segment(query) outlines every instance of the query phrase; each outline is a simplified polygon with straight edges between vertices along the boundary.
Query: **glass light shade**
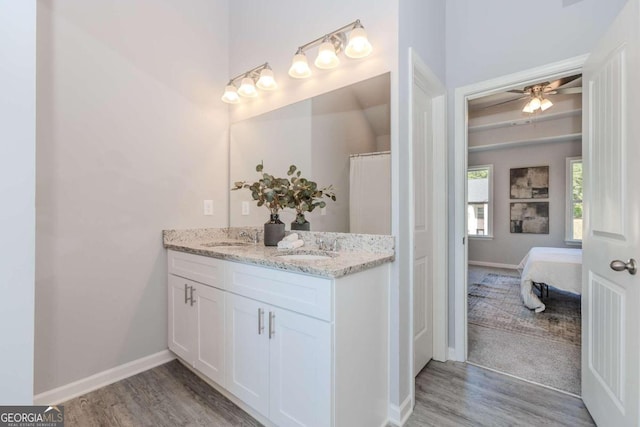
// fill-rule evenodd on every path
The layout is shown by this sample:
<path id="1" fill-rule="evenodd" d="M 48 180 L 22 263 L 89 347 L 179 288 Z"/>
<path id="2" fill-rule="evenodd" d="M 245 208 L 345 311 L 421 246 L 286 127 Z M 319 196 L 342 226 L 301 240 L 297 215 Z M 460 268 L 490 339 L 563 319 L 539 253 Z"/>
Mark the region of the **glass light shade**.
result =
<path id="1" fill-rule="evenodd" d="M 535 111 L 540 108 L 541 104 L 541 102 L 539 98 L 535 97 L 536 98 L 532 98 L 529 104 L 532 110 Z"/>
<path id="2" fill-rule="evenodd" d="M 222 97 L 222 101 L 226 103 L 234 104 L 239 102 L 239 97 L 237 92 L 237 88 L 233 85 L 232 86 L 231 84 L 226 86 L 225 91 Z"/>
<path id="3" fill-rule="evenodd" d="M 244 97 L 257 97 L 257 91 L 253 79 L 249 77 L 244 77 L 241 82 L 241 84 L 238 90 L 238 94 Z"/>
<path id="4" fill-rule="evenodd" d="M 542 100 L 540 107 L 541 110 L 544 111 L 553 106 L 553 103 L 549 100 L 545 98 L 545 99 Z"/>
<path id="5" fill-rule="evenodd" d="M 311 71 L 308 64 L 306 56 L 304 53 L 297 53 L 294 57 L 290 68 L 288 72 L 289 75 L 294 78 L 306 78 L 311 76 Z"/>
<path id="6" fill-rule="evenodd" d="M 317 68 L 324 69 L 329 69 L 337 67 L 339 64 L 339 60 L 336 54 L 334 45 L 329 41 L 325 41 L 319 46 L 319 51 L 314 63 Z"/>
<path id="7" fill-rule="evenodd" d="M 360 27 L 355 27 L 351 32 L 349 36 L 349 41 L 345 50 L 345 55 L 351 58 L 362 58 L 368 56 L 372 51 L 372 47 L 370 43 L 367 38 L 364 28 Z"/>
<path id="8" fill-rule="evenodd" d="M 274 90 L 277 88 L 277 84 L 274 78 L 274 74 L 272 70 L 268 68 L 264 68 L 261 72 L 258 80 L 256 84 L 257 87 L 263 90 Z"/>
<path id="9" fill-rule="evenodd" d="M 529 101 L 524 107 L 522 111 L 522 112 L 529 113 L 533 113 L 534 111 L 534 110 L 531 106 L 531 101 Z"/>

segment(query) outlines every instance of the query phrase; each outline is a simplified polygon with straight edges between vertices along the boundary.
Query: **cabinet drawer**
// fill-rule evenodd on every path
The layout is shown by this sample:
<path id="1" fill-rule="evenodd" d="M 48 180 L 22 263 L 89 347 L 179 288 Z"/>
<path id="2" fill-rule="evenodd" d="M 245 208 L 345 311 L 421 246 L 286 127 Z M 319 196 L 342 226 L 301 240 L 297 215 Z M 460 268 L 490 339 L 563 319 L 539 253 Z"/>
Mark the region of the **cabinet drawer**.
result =
<path id="1" fill-rule="evenodd" d="M 332 321 L 332 300 L 333 284 L 332 280 L 248 265 L 231 262 L 227 263 L 226 289 L 234 293 L 297 312 L 328 321 Z"/>
<path id="2" fill-rule="evenodd" d="M 225 277 L 224 272 L 225 261 L 203 256 L 169 250 L 168 253 L 168 273 L 221 289 L 225 289 L 224 284 Z"/>

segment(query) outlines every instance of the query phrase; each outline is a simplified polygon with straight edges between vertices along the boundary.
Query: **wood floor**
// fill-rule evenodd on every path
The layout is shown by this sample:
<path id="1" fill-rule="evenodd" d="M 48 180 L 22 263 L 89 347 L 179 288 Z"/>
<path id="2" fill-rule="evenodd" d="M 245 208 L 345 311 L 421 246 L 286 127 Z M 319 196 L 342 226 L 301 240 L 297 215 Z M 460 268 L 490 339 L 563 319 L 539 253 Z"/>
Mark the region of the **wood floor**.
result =
<path id="1" fill-rule="evenodd" d="M 450 362 L 443 363 L 431 361 L 416 379 L 416 407 L 406 426 L 590 426 L 594 425 L 581 400 L 464 363 Z M 118 426 L 152 426 L 156 427 L 193 426 L 261 426 L 259 423 L 175 360 L 166 364 L 63 403 L 67 427 Z"/>
<path id="2" fill-rule="evenodd" d="M 414 427 L 431 426 L 445 427 L 452 426 L 595 426 L 581 399 L 468 364 L 450 361 L 445 363 L 431 361 L 416 378 L 416 406 L 406 426 Z"/>

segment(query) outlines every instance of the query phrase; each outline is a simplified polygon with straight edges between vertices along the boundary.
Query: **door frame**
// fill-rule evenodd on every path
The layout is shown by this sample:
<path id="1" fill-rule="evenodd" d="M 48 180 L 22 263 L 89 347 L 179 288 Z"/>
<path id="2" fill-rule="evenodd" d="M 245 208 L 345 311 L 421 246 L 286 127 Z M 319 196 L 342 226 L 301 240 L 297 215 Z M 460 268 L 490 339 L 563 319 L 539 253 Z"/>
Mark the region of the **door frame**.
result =
<path id="1" fill-rule="evenodd" d="M 557 62 L 461 87 L 455 89 L 454 108 L 454 169 L 453 186 L 454 200 L 454 232 L 451 240 L 454 255 L 453 260 L 454 304 L 454 343 L 449 355 L 450 359 L 463 362 L 467 360 L 468 351 L 467 344 L 467 282 L 468 242 L 466 218 L 467 192 L 466 172 L 468 165 L 468 129 L 467 101 L 515 88 L 535 83 L 544 79 L 551 80 L 580 73 L 589 54 L 585 54 Z"/>
<path id="2" fill-rule="evenodd" d="M 446 231 L 448 226 L 447 211 L 447 108 L 447 92 L 445 86 L 424 62 L 414 48 L 409 48 L 409 77 L 408 81 L 409 107 L 408 158 L 413 159 L 413 121 L 414 81 L 419 79 L 432 96 L 433 138 L 433 167 L 432 176 L 435 177 L 432 198 L 429 203 L 433 217 L 432 250 L 433 266 L 432 270 L 433 288 L 433 359 L 446 362 L 448 350 L 448 316 L 447 267 L 448 263 Z M 413 370 L 414 361 L 413 294 L 414 243 L 413 232 L 414 221 L 413 190 L 413 162 L 409 161 L 409 207 L 408 205 L 410 234 L 409 253 L 409 290 L 410 294 L 409 309 L 410 313 L 409 370 L 411 389 L 411 408 L 415 403 L 415 378 Z"/>

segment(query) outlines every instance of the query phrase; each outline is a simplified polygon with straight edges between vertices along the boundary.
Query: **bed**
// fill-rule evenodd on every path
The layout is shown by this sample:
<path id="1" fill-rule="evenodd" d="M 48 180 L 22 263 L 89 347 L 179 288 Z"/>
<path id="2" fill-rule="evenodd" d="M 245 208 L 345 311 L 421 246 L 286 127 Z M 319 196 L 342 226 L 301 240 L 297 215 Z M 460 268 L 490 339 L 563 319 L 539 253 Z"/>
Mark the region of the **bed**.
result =
<path id="1" fill-rule="evenodd" d="M 524 305 L 538 313 L 544 311 L 546 307 L 534 291 L 534 285 L 539 285 L 541 296 L 547 286 L 552 286 L 558 289 L 574 293 L 580 295 L 582 290 L 582 249 L 576 249 L 541 247 L 535 247 L 530 250 L 517 267 L 521 275 L 521 294 Z"/>

